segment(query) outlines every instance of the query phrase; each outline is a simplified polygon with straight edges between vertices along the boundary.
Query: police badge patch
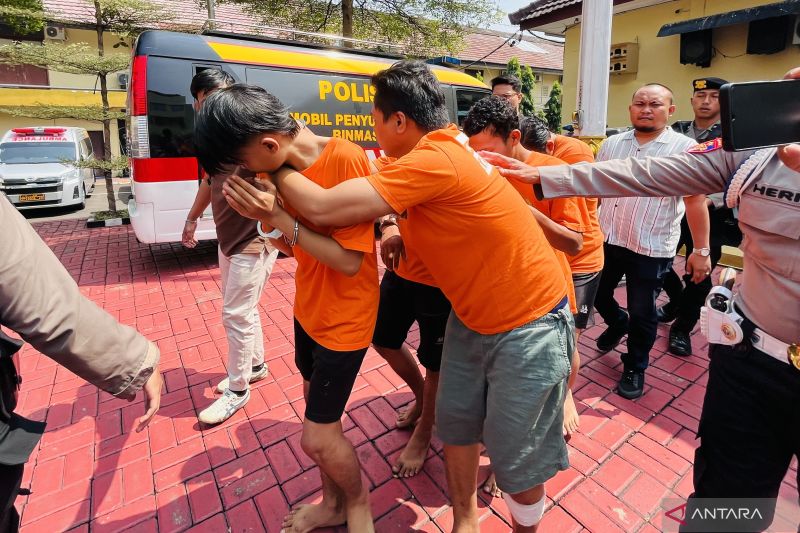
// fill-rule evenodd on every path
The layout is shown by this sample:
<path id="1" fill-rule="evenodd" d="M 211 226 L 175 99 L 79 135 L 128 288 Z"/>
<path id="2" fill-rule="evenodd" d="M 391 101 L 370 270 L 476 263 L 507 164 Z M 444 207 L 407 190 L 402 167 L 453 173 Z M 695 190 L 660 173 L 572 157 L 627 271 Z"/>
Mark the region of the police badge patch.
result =
<path id="1" fill-rule="evenodd" d="M 717 150 L 722 148 L 722 138 L 717 138 L 712 140 L 711 140 L 698 144 L 687 150 L 688 153 L 705 153 Z"/>

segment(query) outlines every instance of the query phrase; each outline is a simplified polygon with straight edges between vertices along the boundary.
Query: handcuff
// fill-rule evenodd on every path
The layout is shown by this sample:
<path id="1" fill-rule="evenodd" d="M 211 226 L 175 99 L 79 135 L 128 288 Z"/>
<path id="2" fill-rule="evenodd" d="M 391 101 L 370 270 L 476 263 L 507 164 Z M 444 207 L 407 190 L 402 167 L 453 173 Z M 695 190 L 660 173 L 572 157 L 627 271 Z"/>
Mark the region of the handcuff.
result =
<path id="1" fill-rule="evenodd" d="M 264 232 L 263 227 L 261 221 L 258 221 L 256 228 L 259 235 L 264 238 L 277 239 L 283 236 L 283 232 L 278 229 L 279 228 L 274 228 L 270 233 Z"/>
<path id="2" fill-rule="evenodd" d="M 744 319 L 735 309 L 733 305 L 733 292 L 723 285 L 713 287 L 706 299 L 705 305 L 701 309 L 700 323 L 702 332 L 711 344 L 734 345 L 741 343 L 744 339 L 744 333 L 741 326 Z"/>
<path id="3" fill-rule="evenodd" d="M 381 221 L 378 228 L 381 232 L 386 228 L 390 226 L 396 226 L 398 225 L 396 216 L 385 216 Z"/>
<path id="4" fill-rule="evenodd" d="M 741 328 L 745 318 L 737 312 L 733 302 L 733 285 L 736 280 L 736 272 L 732 268 L 727 268 L 720 273 L 719 284 L 713 287 L 706 297 L 705 305 L 700 308 L 700 330 L 712 344 L 723 344 L 730 346 L 738 344 L 744 340 L 744 332 Z"/>

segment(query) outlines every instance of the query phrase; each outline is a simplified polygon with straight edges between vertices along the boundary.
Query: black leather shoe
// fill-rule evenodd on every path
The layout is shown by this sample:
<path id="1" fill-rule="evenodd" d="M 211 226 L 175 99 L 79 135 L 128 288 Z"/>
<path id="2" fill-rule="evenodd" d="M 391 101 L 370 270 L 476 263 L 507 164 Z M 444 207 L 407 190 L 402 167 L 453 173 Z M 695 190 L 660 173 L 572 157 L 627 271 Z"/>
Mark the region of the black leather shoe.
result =
<path id="1" fill-rule="evenodd" d="M 679 356 L 687 356 L 692 355 L 692 348 L 690 334 L 684 330 L 673 326 L 670 330 L 669 335 L 669 344 L 668 351 L 672 354 Z"/>
<path id="2" fill-rule="evenodd" d="M 677 308 L 670 302 L 662 306 L 657 308 L 657 318 L 658 322 L 663 323 L 671 322 L 676 319 L 677 315 Z"/>
<path id="3" fill-rule="evenodd" d="M 598 350 L 604 353 L 614 349 L 620 342 L 623 336 L 628 333 L 628 323 L 626 320 L 624 323 L 610 326 L 597 338 L 596 343 Z"/>
<path id="4" fill-rule="evenodd" d="M 642 396 L 644 384 L 644 371 L 638 371 L 625 369 L 619 382 L 617 391 L 620 396 L 627 399 L 634 399 Z"/>

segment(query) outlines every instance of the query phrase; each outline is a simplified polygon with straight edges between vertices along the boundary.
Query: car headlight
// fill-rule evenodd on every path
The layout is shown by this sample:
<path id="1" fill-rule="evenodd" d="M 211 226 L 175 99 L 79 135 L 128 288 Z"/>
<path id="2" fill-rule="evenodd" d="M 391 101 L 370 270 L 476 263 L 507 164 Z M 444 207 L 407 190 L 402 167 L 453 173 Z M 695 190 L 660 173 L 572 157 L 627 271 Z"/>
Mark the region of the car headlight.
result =
<path id="1" fill-rule="evenodd" d="M 61 175 L 62 180 L 65 181 L 72 181 L 76 180 L 80 178 L 80 170 L 78 169 L 73 169 L 68 171 Z"/>

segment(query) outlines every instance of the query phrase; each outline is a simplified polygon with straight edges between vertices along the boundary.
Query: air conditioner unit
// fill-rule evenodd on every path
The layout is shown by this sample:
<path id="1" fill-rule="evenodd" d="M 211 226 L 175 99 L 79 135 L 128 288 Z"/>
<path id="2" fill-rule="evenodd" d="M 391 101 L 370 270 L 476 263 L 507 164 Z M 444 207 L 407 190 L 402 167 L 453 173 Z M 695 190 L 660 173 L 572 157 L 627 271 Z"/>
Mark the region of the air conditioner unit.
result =
<path id="1" fill-rule="evenodd" d="M 46 25 L 44 29 L 44 33 L 46 38 L 53 40 L 65 40 L 65 30 L 63 26 L 57 25 Z"/>
<path id="2" fill-rule="evenodd" d="M 792 34 L 792 44 L 800 45 L 800 15 L 798 15 L 795 20 L 794 25 L 794 30 Z"/>
<path id="3" fill-rule="evenodd" d="M 127 89 L 129 79 L 129 75 L 126 73 L 121 73 L 117 74 L 118 84 L 119 82 L 120 89 Z"/>

